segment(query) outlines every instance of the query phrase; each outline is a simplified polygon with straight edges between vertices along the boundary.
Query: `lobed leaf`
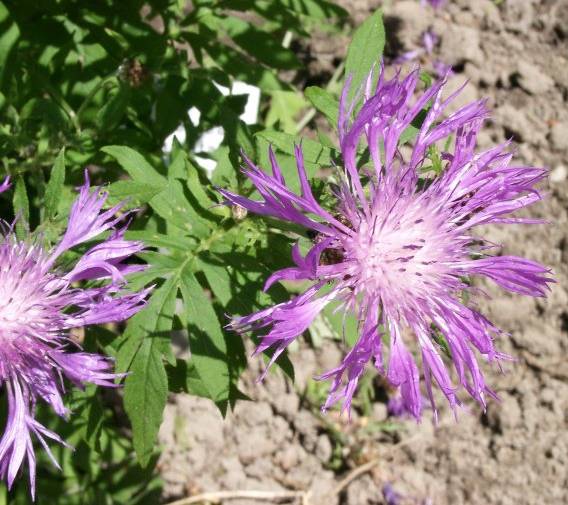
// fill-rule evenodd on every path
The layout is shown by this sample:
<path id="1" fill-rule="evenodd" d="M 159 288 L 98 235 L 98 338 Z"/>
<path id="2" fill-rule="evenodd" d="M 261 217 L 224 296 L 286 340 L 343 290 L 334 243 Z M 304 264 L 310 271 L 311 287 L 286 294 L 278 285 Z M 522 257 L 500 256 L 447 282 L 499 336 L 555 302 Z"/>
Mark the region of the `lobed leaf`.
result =
<path id="1" fill-rule="evenodd" d="M 181 292 L 184 303 L 184 308 L 182 316 L 189 333 L 191 355 L 191 361 L 208 392 L 207 396 L 218 404 L 225 402 L 229 399 L 230 379 L 230 372 L 227 360 L 227 347 L 221 326 L 209 299 L 205 295 L 201 286 L 191 271 L 187 267 L 181 275 L 180 284 Z"/>

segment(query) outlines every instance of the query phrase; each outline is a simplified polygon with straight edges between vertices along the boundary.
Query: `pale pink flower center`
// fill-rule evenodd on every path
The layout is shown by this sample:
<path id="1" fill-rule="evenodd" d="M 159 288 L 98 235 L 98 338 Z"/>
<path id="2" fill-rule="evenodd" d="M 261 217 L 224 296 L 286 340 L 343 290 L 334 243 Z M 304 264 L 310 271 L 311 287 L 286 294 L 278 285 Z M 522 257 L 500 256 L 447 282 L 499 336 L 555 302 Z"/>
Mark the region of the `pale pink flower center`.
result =
<path id="1" fill-rule="evenodd" d="M 433 287 L 440 285 L 442 275 L 447 274 L 449 270 L 447 262 L 451 257 L 448 253 L 455 238 L 448 234 L 441 220 L 430 213 L 432 209 L 421 207 L 413 198 L 400 202 L 389 213 L 382 209 L 376 210 L 370 219 L 363 219 L 356 230 L 357 234 L 345 242 L 345 257 L 352 262 L 351 272 L 356 284 L 369 293 L 388 295 L 392 301 L 403 304 L 431 291 Z"/>
<path id="2" fill-rule="evenodd" d="M 47 279 L 44 279 L 40 271 L 39 266 L 23 261 L 19 258 L 12 257 L 13 261 L 5 256 L 0 265 L 0 339 L 10 339 L 26 336 L 40 328 L 49 330 L 51 315 L 48 309 L 49 305 L 48 295 L 45 290 L 45 283 Z"/>

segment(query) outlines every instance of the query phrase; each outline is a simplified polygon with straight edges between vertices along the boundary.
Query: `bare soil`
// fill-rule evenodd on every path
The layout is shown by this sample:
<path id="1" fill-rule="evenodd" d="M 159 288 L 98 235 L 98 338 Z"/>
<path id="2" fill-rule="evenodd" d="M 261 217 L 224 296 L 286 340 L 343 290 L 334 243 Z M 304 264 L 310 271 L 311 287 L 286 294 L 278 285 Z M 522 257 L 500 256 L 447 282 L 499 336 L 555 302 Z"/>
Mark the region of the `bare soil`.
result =
<path id="1" fill-rule="evenodd" d="M 331 412 L 325 419 L 318 415 L 312 376 L 336 365 L 344 350 L 329 340 L 317 348 L 304 341 L 291 355 L 298 378 L 293 385 L 279 373 L 270 374 L 262 385 L 253 382 L 262 364 L 253 360 L 242 388 L 256 401 L 239 403 L 225 421 L 210 402 L 181 395 L 171 397 L 160 436 L 164 451 L 159 464 L 165 484 L 164 503 L 199 492 L 223 490 L 310 491 L 310 505 L 354 505 L 387 504 L 382 488 L 388 484 L 401 496 L 400 504 L 558 505 L 568 503 L 568 214 L 568 0 L 448 1 L 443 9 L 420 8 L 418 1 L 341 0 L 357 25 L 382 4 L 388 29 L 387 55 L 391 58 L 421 46 L 421 34 L 429 27 L 441 38 L 432 55 L 425 55 L 421 62 L 428 69 L 436 58 L 454 66 L 455 74 L 449 85 L 454 88 L 469 78 L 462 102 L 484 96 L 495 113 L 480 138 L 480 149 L 512 137 L 518 164 L 549 167 L 550 174 L 547 200 L 529 210 L 530 215 L 546 217 L 551 223 L 543 226 L 490 227 L 487 231 L 488 238 L 503 245 L 503 253 L 525 256 L 551 266 L 557 281 L 548 298 L 539 300 L 508 294 L 487 285 L 491 298 L 478 300 L 482 309 L 497 325 L 511 333 L 501 341 L 501 349 L 519 359 L 504 370 L 487 369 L 486 373 L 502 401 L 490 403 L 485 414 L 474 404 L 455 421 L 450 411 L 442 410 L 440 426 L 434 428 L 427 415 L 421 425 L 409 420 L 389 419 L 381 393 L 369 412 L 357 411 L 350 423 Z M 325 82 L 343 56 L 348 39 L 321 34 L 315 37 L 309 48 L 308 80 Z M 333 489 L 350 471 L 378 457 L 378 464 L 333 495 Z M 242 499 L 229 502 L 234 505 L 248 505 L 274 502 Z"/>

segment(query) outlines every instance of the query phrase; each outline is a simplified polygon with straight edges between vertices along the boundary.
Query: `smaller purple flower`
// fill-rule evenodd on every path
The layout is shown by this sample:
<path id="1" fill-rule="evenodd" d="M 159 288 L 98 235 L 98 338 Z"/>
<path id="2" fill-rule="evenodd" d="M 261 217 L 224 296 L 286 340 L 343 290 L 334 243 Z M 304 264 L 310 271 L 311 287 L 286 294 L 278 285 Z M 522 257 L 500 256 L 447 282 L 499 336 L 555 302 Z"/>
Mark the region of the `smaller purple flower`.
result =
<path id="1" fill-rule="evenodd" d="M 417 60 L 424 56 L 431 56 L 433 53 L 436 46 L 439 42 L 439 37 L 433 30 L 429 29 L 422 34 L 422 46 L 418 48 L 404 53 L 393 60 L 392 63 L 396 65 L 401 65 L 405 63 Z M 444 63 L 442 60 L 436 59 L 432 61 L 432 69 L 435 75 L 439 78 L 447 77 L 453 74 L 451 65 Z"/>
<path id="2" fill-rule="evenodd" d="M 439 77 L 450 76 L 454 74 L 453 69 L 451 65 L 444 62 L 441 60 L 437 59 L 432 62 L 432 67 L 435 74 Z"/>
<path id="3" fill-rule="evenodd" d="M 50 406 L 60 417 L 67 417 L 69 413 L 63 402 L 64 387 L 63 378 L 82 388 L 87 383 L 116 388 L 114 380 L 123 375 L 113 373 L 113 363 L 109 358 L 81 351 L 69 334 L 69 330 L 87 325 L 126 320 L 143 307 L 149 290 L 145 289 L 134 293 L 125 291 L 126 282 L 125 275 L 143 269 L 143 265 L 130 264 L 126 261 L 144 248 L 142 243 L 123 239 L 126 227 L 114 228 L 125 216 L 118 215 L 122 205 L 103 211 L 107 196 L 97 188 L 91 192 L 88 177 L 71 209 L 67 229 L 58 245 L 52 250 L 45 250 L 37 241 L 19 241 L 7 224 L 0 236 L 0 384 L 5 385 L 8 404 L 7 422 L 0 443 L 0 476 L 11 487 L 22 465 L 27 461 L 33 499 L 35 486 L 35 456 L 32 437 L 38 440 L 54 464 L 59 467 L 47 444 L 48 439 L 67 445 L 57 434 L 40 424 L 35 418 L 36 403 L 41 400 Z M 64 269 L 59 263 L 62 255 L 73 247 L 91 240 L 107 230 L 112 230 L 110 236 L 100 243 L 90 247 L 74 265 Z M 84 280 L 94 281 L 84 288 L 77 284 Z"/>
<path id="4" fill-rule="evenodd" d="M 405 402 L 400 392 L 401 391 L 397 391 L 391 396 L 390 396 L 387 402 L 387 412 L 390 416 L 402 418 L 403 417 L 411 417 L 413 413 Z M 425 403 L 424 409 L 428 408 L 427 403 L 428 399 L 422 396 L 422 402 Z"/>
<path id="5" fill-rule="evenodd" d="M 383 487 L 382 490 L 383 497 L 387 505 L 400 505 L 402 497 L 399 493 L 395 491 L 393 487 L 390 483 L 386 483 Z"/>
<path id="6" fill-rule="evenodd" d="M 420 2 L 423 7 L 427 5 L 428 4 L 435 9 L 441 8 L 446 2 L 446 0 L 421 0 Z"/>
<path id="7" fill-rule="evenodd" d="M 423 46 L 427 54 L 432 54 L 434 47 L 439 43 L 439 38 L 433 30 L 429 29 L 424 32 L 422 36 L 422 40 Z"/>
<path id="8" fill-rule="evenodd" d="M 10 177 L 7 177 L 0 185 L 0 193 L 1 193 L 9 189 L 10 187 Z"/>
<path id="9" fill-rule="evenodd" d="M 397 417 L 401 417 L 407 415 L 411 415 L 411 413 L 407 411 L 407 407 L 401 395 L 399 394 L 395 394 L 388 399 L 387 406 L 387 411 L 390 416 Z"/>

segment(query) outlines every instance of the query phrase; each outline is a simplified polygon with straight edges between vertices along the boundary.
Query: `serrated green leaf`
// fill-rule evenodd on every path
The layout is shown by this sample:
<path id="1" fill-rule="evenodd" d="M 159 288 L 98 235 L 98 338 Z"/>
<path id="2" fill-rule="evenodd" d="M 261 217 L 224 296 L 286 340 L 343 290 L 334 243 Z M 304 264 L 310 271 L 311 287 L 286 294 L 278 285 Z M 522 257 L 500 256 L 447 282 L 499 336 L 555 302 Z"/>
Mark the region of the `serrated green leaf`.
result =
<path id="1" fill-rule="evenodd" d="M 378 9 L 373 15 L 366 19 L 364 23 L 356 30 L 348 49 L 345 65 L 345 76 L 351 76 L 351 85 L 348 98 L 352 99 L 357 93 L 370 72 L 379 62 L 383 52 L 385 41 L 385 34 L 382 16 L 382 12 Z"/>
<path id="2" fill-rule="evenodd" d="M 204 211 L 208 213 L 212 219 L 213 215 L 210 210 L 212 206 L 216 203 L 211 200 L 205 191 L 203 182 L 200 179 L 198 169 L 187 157 L 185 153 L 183 153 L 184 157 L 186 175 L 185 180 L 191 195 L 195 202 L 194 207 L 199 206 L 202 212 Z"/>
<path id="3" fill-rule="evenodd" d="M 272 98 L 270 108 L 267 114 L 265 122 L 267 127 L 273 127 L 278 123 L 280 128 L 283 132 L 291 133 L 295 132 L 297 124 L 297 116 L 306 106 L 306 102 L 298 92 L 292 91 L 285 91 L 277 90 L 271 93 Z"/>
<path id="4" fill-rule="evenodd" d="M 264 281 L 269 276 L 269 269 L 265 264 L 259 250 L 256 257 L 234 252 L 221 253 L 217 254 L 207 252 L 199 256 L 198 267 L 203 273 L 216 298 L 231 315 L 244 315 L 271 304 L 280 302 L 288 297 L 286 290 L 282 286 L 276 285 L 271 288 L 271 294 L 263 293 L 262 288 Z M 276 365 L 293 380 L 294 376 L 293 366 L 287 354 L 283 353 L 276 361 Z M 287 249 L 273 243 L 269 248 L 274 247 L 280 251 Z M 264 353 L 268 360 L 273 354 L 273 350 L 269 350 Z M 270 254 L 271 264 L 274 264 L 274 254 Z"/>
<path id="5" fill-rule="evenodd" d="M 14 212 L 17 218 L 16 223 L 16 236 L 20 239 L 24 238 L 29 229 L 29 219 L 30 213 L 29 206 L 29 202 L 25 180 L 22 175 L 17 177 L 15 187 L 13 198 L 13 204 Z"/>
<path id="6" fill-rule="evenodd" d="M 209 397 L 208 389 L 200 377 L 196 369 L 194 364 L 191 360 L 187 361 L 181 359 L 177 359 L 175 367 L 167 364 L 166 369 L 170 391 L 179 393 L 183 392 L 198 396 L 205 398 Z"/>
<path id="7" fill-rule="evenodd" d="M 210 234 L 214 224 L 198 212 L 204 209 L 196 209 L 188 200 L 191 195 L 186 195 L 181 181 L 174 179 L 169 179 L 164 189 L 150 201 L 151 208 L 170 225 L 180 229 L 187 233 L 191 233 L 199 237 L 204 237 Z"/>
<path id="8" fill-rule="evenodd" d="M 190 238 L 171 235 L 166 235 L 150 232 L 152 231 L 136 231 L 130 230 L 125 233 L 125 238 L 129 240 L 140 240 L 147 244 L 148 246 L 173 249 L 185 252 L 189 249 L 195 247 L 195 241 Z"/>
<path id="9" fill-rule="evenodd" d="M 162 190 L 164 186 L 159 186 L 141 182 L 133 181 L 118 181 L 111 184 L 106 188 L 109 196 L 108 201 L 109 205 L 115 205 L 121 202 L 125 202 L 125 209 L 137 207 L 147 203 Z"/>
<path id="10" fill-rule="evenodd" d="M 178 290 L 178 278 L 170 277 L 160 287 L 154 290 L 146 307 L 130 319 L 119 344 L 116 367 L 118 372 L 126 372 L 129 368 L 144 339 L 152 335 L 167 332 L 172 329 L 175 310 L 175 302 Z M 169 343 L 162 348 L 162 352 L 170 362 L 175 362 Z"/>
<path id="11" fill-rule="evenodd" d="M 113 145 L 101 148 L 101 150 L 113 157 L 132 178 L 135 181 L 163 187 L 166 185 L 166 178 L 154 169 L 141 154 L 126 146 Z"/>
<path id="12" fill-rule="evenodd" d="M 185 269 L 181 276 L 181 292 L 184 302 L 183 318 L 188 330 L 190 340 L 191 360 L 208 391 L 208 397 L 218 404 L 225 402 L 229 399 L 230 379 L 230 372 L 227 360 L 227 347 L 221 326 L 209 299 L 205 295 L 202 287 L 189 269 Z"/>
<path id="13" fill-rule="evenodd" d="M 124 396 L 125 409 L 132 424 L 134 446 L 141 466 L 146 466 L 152 455 L 166 400 L 168 387 L 167 378 L 163 362 L 164 357 L 172 364 L 176 362 L 171 350 L 170 333 L 173 323 L 178 286 L 176 278 L 170 278 L 159 288 L 155 290 L 146 307 L 129 320 L 117 353 L 117 370 L 123 372 L 128 370 L 130 374 L 125 381 Z"/>
<path id="14" fill-rule="evenodd" d="M 215 295 L 221 304 L 226 307 L 234 296 L 231 283 L 230 272 L 226 265 L 222 265 L 218 259 L 216 263 L 211 262 L 212 257 L 207 255 L 210 259 L 210 261 L 204 261 L 200 260 L 198 264 L 199 268 L 203 271 L 208 283 L 211 287 Z"/>
<path id="15" fill-rule="evenodd" d="M 339 106 L 339 101 L 326 90 L 317 86 L 311 86 L 305 89 L 304 93 L 306 97 L 315 108 L 320 112 L 324 114 L 331 126 L 335 129 L 337 129 Z"/>
<path id="16" fill-rule="evenodd" d="M 168 390 L 168 384 L 166 372 L 162 359 L 162 346 L 158 338 L 150 337 L 144 340 L 132 362 L 130 373 L 125 382 L 124 393 L 124 406 L 132 425 L 133 443 L 139 463 L 144 467 L 148 464 L 155 449 L 155 442 L 162 419 L 163 411 L 166 405 Z"/>
<path id="17" fill-rule="evenodd" d="M 167 179 L 156 171 L 141 154 L 125 146 L 105 146 L 101 150 L 115 158 L 120 165 L 125 169 L 135 182 L 141 183 L 160 188 L 160 190 L 149 202 L 152 209 L 169 224 L 186 232 L 190 232 L 200 237 L 208 236 L 214 224 L 208 220 L 209 215 L 203 215 L 202 209 L 196 208 L 188 199 L 192 195 L 185 195 L 182 183 L 176 179 Z"/>
<path id="18" fill-rule="evenodd" d="M 262 130 L 255 135 L 262 138 L 282 152 L 294 156 L 294 145 L 301 145 L 304 158 L 304 161 L 322 166 L 329 166 L 337 154 L 335 151 L 313 140 L 299 137 L 285 133 L 272 130 Z"/>
<path id="19" fill-rule="evenodd" d="M 270 171 L 269 148 L 270 144 L 275 149 L 276 158 L 284 176 L 287 186 L 292 192 L 299 193 L 301 189 L 299 176 L 298 175 L 296 157 L 292 154 L 284 153 L 275 143 L 271 144 L 263 136 L 259 135 L 257 139 L 258 150 L 259 154 L 258 159 L 258 165 L 267 171 Z M 304 156 L 304 166 L 309 179 L 314 178 L 319 168 L 329 165 L 315 163 L 308 161 Z M 289 145 L 282 142 L 282 147 Z M 282 222 L 277 226 L 283 226 Z M 312 152 L 307 155 L 311 156 Z"/>
<path id="20" fill-rule="evenodd" d="M 217 164 L 211 176 L 211 180 L 212 184 L 224 187 L 236 187 L 238 183 L 237 180 L 237 171 L 230 158 L 230 149 L 226 146 L 221 146 L 214 154 Z"/>
<path id="21" fill-rule="evenodd" d="M 168 177 L 170 178 L 185 179 L 187 176 L 187 167 L 186 165 L 187 155 L 183 149 L 184 149 L 176 136 L 174 136 L 172 144 L 171 157 L 171 161 L 168 167 Z"/>
<path id="22" fill-rule="evenodd" d="M 44 205 L 44 218 L 48 220 L 54 218 L 57 212 L 64 186 L 66 168 L 65 167 L 65 151 L 63 147 L 55 160 L 45 192 Z"/>

